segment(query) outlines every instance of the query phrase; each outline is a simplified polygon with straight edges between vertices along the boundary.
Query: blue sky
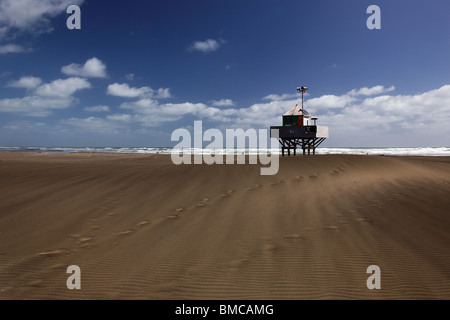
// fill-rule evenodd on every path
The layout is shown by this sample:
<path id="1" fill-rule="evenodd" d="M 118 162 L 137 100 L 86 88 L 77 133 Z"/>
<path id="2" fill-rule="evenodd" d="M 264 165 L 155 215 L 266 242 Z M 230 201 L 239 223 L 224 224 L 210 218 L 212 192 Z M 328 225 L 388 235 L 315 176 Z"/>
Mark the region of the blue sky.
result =
<path id="1" fill-rule="evenodd" d="M 330 0 L 308 1 L 251 1 L 169 1 L 17 0 L 0 0 L 0 146 L 171 146 L 171 132 L 178 128 L 192 128 L 194 120 L 203 120 L 205 128 L 267 128 L 281 123 L 281 115 L 301 100 L 295 87 L 303 85 L 310 88 L 305 100 L 308 111 L 320 118 L 318 124 L 330 126 L 330 138 L 322 145 L 331 147 L 366 146 L 450 146 L 450 4 L 449 0 L 417 1 L 398 0 L 394 1 Z M 68 30 L 66 8 L 73 3 L 81 8 L 81 30 Z M 368 30 L 366 9 L 373 3 L 381 8 L 381 29 Z"/>

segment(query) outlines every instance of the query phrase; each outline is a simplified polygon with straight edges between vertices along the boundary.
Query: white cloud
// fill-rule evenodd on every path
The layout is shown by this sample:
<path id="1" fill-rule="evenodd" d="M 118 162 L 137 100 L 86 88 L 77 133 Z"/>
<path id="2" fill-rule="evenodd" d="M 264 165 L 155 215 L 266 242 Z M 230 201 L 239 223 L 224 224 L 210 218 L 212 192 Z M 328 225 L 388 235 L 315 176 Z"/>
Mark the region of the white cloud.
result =
<path id="1" fill-rule="evenodd" d="M 223 99 L 219 100 L 213 100 L 212 103 L 213 106 L 221 107 L 234 106 L 234 102 L 230 99 Z"/>
<path id="2" fill-rule="evenodd" d="M 157 99 L 161 99 L 170 98 L 171 96 L 169 88 L 160 88 L 153 92 L 153 97 Z"/>
<path id="3" fill-rule="evenodd" d="M 0 45 L 0 54 L 17 53 L 25 52 L 26 50 L 26 49 L 19 45 L 13 44 L 7 44 L 5 45 Z"/>
<path id="4" fill-rule="evenodd" d="M 69 97 L 77 91 L 83 89 L 90 88 L 91 86 L 89 82 L 85 79 L 76 77 L 64 79 L 59 79 L 55 80 L 50 83 L 44 84 L 40 86 L 36 89 L 36 94 L 43 96 L 65 97 Z"/>
<path id="5" fill-rule="evenodd" d="M 343 137 L 348 141 L 365 138 L 368 145 L 377 139 L 381 139 L 389 132 L 397 132 L 404 135 L 404 139 L 410 139 L 411 131 L 420 136 L 425 132 L 419 130 L 426 128 L 427 133 L 434 132 L 440 136 L 445 132 L 449 132 L 450 114 L 450 84 L 438 89 L 415 95 L 390 95 L 368 96 L 391 91 L 393 87 L 387 88 L 377 86 L 373 88 L 353 90 L 342 95 L 325 95 L 315 98 L 306 100 L 306 106 L 313 115 L 319 116 L 319 125 L 327 125 L 335 138 Z M 284 96 L 278 96 L 279 99 L 266 102 L 253 104 L 246 108 L 228 108 L 222 109 L 200 103 L 159 104 L 155 99 L 141 99 L 137 101 L 123 103 L 119 108 L 130 110 L 134 116 L 126 120 L 140 123 L 147 126 L 157 126 L 169 121 L 177 121 L 188 115 L 233 127 L 267 127 L 274 125 L 281 124 L 281 115 L 292 107 L 298 102 L 298 98 L 289 100 L 283 100 Z"/>
<path id="6" fill-rule="evenodd" d="M 173 104 L 175 103 L 159 104 L 157 100 L 149 99 L 140 99 L 139 101 L 127 102 L 120 105 L 121 110 L 122 109 L 130 110 L 137 116 L 132 119 L 146 126 L 157 126 L 164 122 L 168 122 L 180 120 L 184 115 L 191 114 L 196 115 L 200 117 L 202 112 L 209 108 L 203 103 L 191 103 L 189 102 Z"/>
<path id="7" fill-rule="evenodd" d="M 114 96 L 130 98 L 154 98 L 158 99 L 169 98 L 171 97 L 170 92 L 168 88 L 160 88 L 156 90 L 146 86 L 138 88 L 134 88 L 125 83 L 122 84 L 116 83 L 109 85 L 107 89 L 107 94 Z"/>
<path id="8" fill-rule="evenodd" d="M 341 95 L 325 95 L 305 101 L 309 111 L 320 118 L 317 124 L 330 126 L 330 141 L 338 146 L 365 146 L 388 145 L 392 140 L 399 144 L 412 145 L 419 141 L 445 145 L 450 135 L 450 85 L 445 85 L 440 88 L 422 93 L 409 95 L 389 95 L 384 93 L 394 89 L 381 87 L 355 89 Z M 189 116 L 195 119 L 203 119 L 220 127 L 267 128 L 272 125 L 281 125 L 281 115 L 299 102 L 298 98 L 287 100 L 288 96 L 273 96 L 260 103 L 256 103 L 244 108 L 221 108 L 213 103 L 209 106 L 203 103 L 161 103 L 155 98 L 137 96 L 138 100 L 125 102 L 119 106 L 123 113 L 112 114 L 105 117 L 73 118 L 60 121 L 67 127 L 77 129 L 77 132 L 116 133 L 143 127 L 156 127 L 168 122 L 178 121 Z M 56 109 L 66 108 L 76 100 L 71 97 L 57 97 L 36 96 L 19 99 L 0 99 L 0 112 L 12 112 L 32 116 L 46 116 Z M 143 89 L 123 87 L 125 93 L 130 89 Z M 151 95 L 156 96 L 158 91 L 153 90 Z M 91 112 L 94 108 L 103 106 L 93 106 Z"/>
<path id="9" fill-rule="evenodd" d="M 357 99 L 351 95 L 344 95 L 340 96 L 332 95 L 324 95 L 318 98 L 308 99 L 307 102 L 307 107 L 313 110 L 328 109 L 339 108 L 343 108 L 351 104 L 351 103 Z"/>
<path id="10" fill-rule="evenodd" d="M 197 41 L 192 44 L 193 45 L 188 48 L 189 51 L 199 51 L 205 53 L 207 53 L 215 51 L 219 49 L 221 45 L 221 42 L 223 43 L 223 41 L 219 42 L 219 41 L 212 39 L 208 39 L 204 41 Z"/>
<path id="11" fill-rule="evenodd" d="M 391 144 L 400 144 L 409 146 L 421 144 L 430 145 L 440 144 L 444 145 L 449 143 L 448 137 L 450 133 L 449 122 L 450 124 L 450 85 L 445 85 L 441 88 L 414 95 L 384 95 L 376 97 L 366 97 L 357 99 L 342 109 L 329 109 L 319 116 L 319 124 L 328 125 L 335 141 L 346 141 L 346 145 L 365 146 L 385 146 Z"/>
<path id="12" fill-rule="evenodd" d="M 129 110 L 137 115 L 135 121 L 140 122 L 148 126 L 157 126 L 164 122 L 175 121 L 182 119 L 186 115 L 193 115 L 199 118 L 205 119 L 217 122 L 247 125 L 263 125 L 270 124 L 271 120 L 283 113 L 295 104 L 295 100 L 287 101 L 272 101 L 268 103 L 255 104 L 247 108 L 232 108 L 220 109 L 216 107 L 209 107 L 205 104 L 188 102 L 182 103 L 171 103 L 161 104 L 157 101 L 152 99 L 139 99 L 141 100 L 121 104 L 120 108 Z M 278 119 L 275 123 L 281 122 Z"/>
<path id="13" fill-rule="evenodd" d="M 22 77 L 18 80 L 10 82 L 7 86 L 9 87 L 20 88 L 33 89 L 39 86 L 42 82 L 41 78 L 37 77 L 29 76 L 25 76 L 23 77 Z"/>
<path id="14" fill-rule="evenodd" d="M 53 29 L 50 24 L 50 18 L 53 18 L 60 14 L 65 13 L 66 8 L 71 4 L 80 5 L 84 2 L 82 0 L 3 0 L 0 3 L 0 37 L 4 37 L 11 31 L 19 30 L 17 31 L 37 33 L 49 32 Z"/>
<path id="15" fill-rule="evenodd" d="M 349 92 L 346 94 L 353 96 L 360 96 L 358 95 L 368 96 L 377 95 L 390 92 L 395 90 L 395 86 L 388 87 L 390 88 L 385 88 L 381 84 L 370 88 L 366 87 L 361 88 L 357 90 L 353 89 Z"/>
<path id="16" fill-rule="evenodd" d="M 71 76 L 90 77 L 103 78 L 107 77 L 106 69 L 106 65 L 102 61 L 95 57 L 87 60 L 84 65 L 73 63 L 62 67 L 61 70 L 62 73 Z"/>
<path id="17" fill-rule="evenodd" d="M 296 94 L 284 94 L 280 95 L 276 94 L 271 94 L 264 97 L 263 96 L 263 100 L 269 100 L 274 101 L 291 99 L 300 97 L 299 96 L 299 93 Z M 306 92 L 305 96 L 308 95 Z"/>
<path id="18" fill-rule="evenodd" d="M 38 117 L 44 117 L 50 115 L 54 109 L 64 109 L 70 106 L 74 102 L 73 98 L 69 97 L 53 98 L 34 96 L 29 96 L 22 98 L 0 99 L 0 112 L 22 114 L 22 115 Z"/>
<path id="19" fill-rule="evenodd" d="M 110 121 L 107 119 L 95 117 L 90 117 L 86 118 L 73 118 L 60 120 L 59 123 L 66 127 L 72 128 L 78 132 L 85 133 L 115 134 L 119 133 L 122 131 L 128 131 L 126 125 L 122 123 L 114 121 Z"/>
<path id="20" fill-rule="evenodd" d="M 110 84 L 107 89 L 107 94 L 109 95 L 123 97 L 134 98 L 143 96 L 148 95 L 152 93 L 152 89 L 149 87 L 133 88 L 129 86 L 129 85 L 125 83 L 122 84 L 116 83 L 112 84 Z"/>
<path id="21" fill-rule="evenodd" d="M 30 89 L 36 88 L 31 95 L 20 98 L 10 98 L 0 99 L 0 112 L 20 114 L 28 116 L 43 117 L 50 115 L 54 109 L 64 109 L 73 104 L 76 100 L 72 96 L 76 91 L 87 88 L 90 88 L 90 84 L 86 79 L 78 78 L 58 79 L 46 84 L 41 84 L 42 80 L 37 77 L 27 76 L 19 79 L 8 84 L 10 87 L 14 87 Z"/>
<path id="22" fill-rule="evenodd" d="M 133 118 L 131 114 L 116 114 L 112 115 L 108 115 L 106 118 L 109 120 L 116 121 L 126 122 L 130 122 L 132 119 Z"/>
<path id="23" fill-rule="evenodd" d="M 2 128 L 7 130 L 10 131 L 17 131 L 18 133 L 29 132 L 34 132 L 47 128 L 46 124 L 42 122 L 26 121 L 18 120 L 20 121 L 16 121 L 10 122 L 3 126 Z"/>
<path id="24" fill-rule="evenodd" d="M 122 109 L 127 109 L 131 110 L 136 113 L 143 114 L 175 115 L 193 114 L 197 114 L 202 111 L 208 108 L 205 104 L 201 103 L 192 103 L 188 102 L 175 104 L 174 103 L 160 104 L 155 100 L 149 99 L 142 99 L 137 101 L 124 103 L 119 107 Z"/>
<path id="25" fill-rule="evenodd" d="M 97 106 L 85 107 L 84 110 L 88 112 L 109 112 L 110 110 L 110 108 L 108 106 L 104 105 L 99 105 Z"/>

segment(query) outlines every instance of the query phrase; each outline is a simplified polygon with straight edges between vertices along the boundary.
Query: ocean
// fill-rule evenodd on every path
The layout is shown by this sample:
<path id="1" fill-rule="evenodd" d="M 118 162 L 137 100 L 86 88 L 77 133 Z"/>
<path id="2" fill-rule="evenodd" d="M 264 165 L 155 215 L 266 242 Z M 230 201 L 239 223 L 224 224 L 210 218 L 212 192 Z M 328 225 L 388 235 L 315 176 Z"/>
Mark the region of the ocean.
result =
<path id="1" fill-rule="evenodd" d="M 0 152 L 26 152 L 49 153 L 113 153 L 136 154 L 171 154 L 172 147 L 10 147 L 0 146 Z M 336 147 L 328 148 L 325 147 L 316 149 L 316 154 L 341 154 L 395 155 L 422 156 L 450 156 L 450 147 L 403 147 L 387 148 L 379 147 L 375 148 L 363 147 L 347 147 L 349 148 Z M 270 152 L 277 153 L 281 153 L 281 149 L 274 151 L 270 149 L 200 149 L 191 148 L 189 153 L 196 154 L 210 154 L 213 152 L 216 154 L 256 154 L 259 152 L 265 153 Z M 301 154 L 301 149 L 297 152 Z"/>

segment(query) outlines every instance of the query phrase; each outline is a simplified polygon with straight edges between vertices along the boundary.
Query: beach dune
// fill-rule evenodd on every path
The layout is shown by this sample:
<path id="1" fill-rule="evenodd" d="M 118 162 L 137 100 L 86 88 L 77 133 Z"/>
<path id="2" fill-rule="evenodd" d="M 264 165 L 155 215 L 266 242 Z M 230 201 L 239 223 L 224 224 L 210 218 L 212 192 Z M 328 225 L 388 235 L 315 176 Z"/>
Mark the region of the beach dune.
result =
<path id="1" fill-rule="evenodd" d="M 174 165 L 168 155 L 0 153 L 0 299 L 450 299 L 450 157 L 402 157 L 343 155 L 281 157 L 279 172 L 272 176 L 260 176 L 260 165 Z M 66 285 L 69 265 L 78 265 L 81 271 L 81 290 L 69 290 Z M 366 283 L 370 274 L 365 272 L 371 264 L 380 267 L 381 290 L 368 290 Z"/>

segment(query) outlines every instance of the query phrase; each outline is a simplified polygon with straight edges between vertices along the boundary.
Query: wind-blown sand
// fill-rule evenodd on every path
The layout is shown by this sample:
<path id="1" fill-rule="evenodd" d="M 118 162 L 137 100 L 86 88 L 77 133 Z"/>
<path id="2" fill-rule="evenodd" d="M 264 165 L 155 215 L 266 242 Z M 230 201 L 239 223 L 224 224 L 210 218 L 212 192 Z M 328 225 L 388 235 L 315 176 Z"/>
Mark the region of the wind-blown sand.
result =
<path id="1" fill-rule="evenodd" d="M 38 154 L 0 153 L 0 299 L 302 299 L 450 299 L 450 157 L 398 157 L 335 155 L 299 156 L 280 158 L 280 171 L 274 176 L 260 176 L 260 165 L 173 165 L 168 155 L 75 154 Z M 381 290 L 369 290 L 366 286 L 368 265 L 378 265 L 381 269 Z M 68 265 L 78 265 L 81 269 L 81 290 L 67 290 Z"/>

